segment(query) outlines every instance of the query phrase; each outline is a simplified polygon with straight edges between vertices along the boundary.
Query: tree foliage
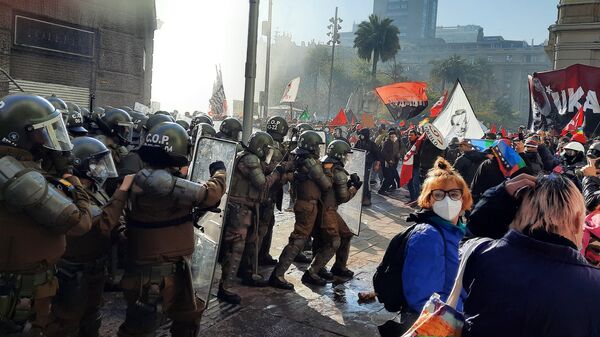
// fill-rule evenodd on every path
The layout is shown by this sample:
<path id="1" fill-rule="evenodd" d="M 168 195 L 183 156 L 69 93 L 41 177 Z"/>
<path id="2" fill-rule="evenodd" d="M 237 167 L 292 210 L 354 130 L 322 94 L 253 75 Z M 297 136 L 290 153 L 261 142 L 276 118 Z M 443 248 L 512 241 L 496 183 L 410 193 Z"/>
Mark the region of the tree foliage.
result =
<path id="1" fill-rule="evenodd" d="M 376 15 L 371 14 L 368 20 L 360 23 L 355 33 L 354 48 L 356 48 L 358 56 L 362 59 L 372 63 L 371 76 L 372 81 L 374 81 L 377 73 L 377 65 L 379 61 L 385 62 L 394 58 L 397 53 L 400 49 L 399 33 L 399 29 L 393 24 L 393 20 L 386 18 L 382 20 Z"/>

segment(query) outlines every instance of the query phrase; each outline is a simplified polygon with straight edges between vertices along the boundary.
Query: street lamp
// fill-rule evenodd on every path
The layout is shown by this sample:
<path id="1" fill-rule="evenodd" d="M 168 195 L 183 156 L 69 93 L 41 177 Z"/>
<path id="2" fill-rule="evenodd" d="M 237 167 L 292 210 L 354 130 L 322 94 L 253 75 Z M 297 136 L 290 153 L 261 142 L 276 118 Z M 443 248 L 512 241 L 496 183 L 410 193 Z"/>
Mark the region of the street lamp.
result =
<path id="1" fill-rule="evenodd" d="M 340 36 L 339 31 L 342 27 L 338 24 L 344 21 L 338 17 L 338 7 L 336 7 L 335 12 L 335 17 L 328 19 L 331 24 L 326 27 L 330 30 L 327 34 L 331 39 L 326 43 L 332 46 L 331 64 L 330 73 L 329 86 L 327 110 L 327 121 L 329 121 L 331 110 L 331 102 L 332 88 L 333 74 L 334 62 L 335 46 L 340 44 Z"/>

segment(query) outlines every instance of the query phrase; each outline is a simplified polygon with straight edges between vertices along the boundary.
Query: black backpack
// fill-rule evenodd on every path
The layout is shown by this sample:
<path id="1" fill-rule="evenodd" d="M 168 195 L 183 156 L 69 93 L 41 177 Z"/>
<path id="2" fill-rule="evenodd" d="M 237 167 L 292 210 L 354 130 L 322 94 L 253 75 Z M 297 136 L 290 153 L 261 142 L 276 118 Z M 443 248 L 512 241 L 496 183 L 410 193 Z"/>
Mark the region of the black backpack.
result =
<path id="1" fill-rule="evenodd" d="M 396 235 L 390 242 L 387 248 L 381 263 L 377 268 L 373 278 L 373 284 L 375 292 L 380 303 L 384 304 L 385 309 L 390 312 L 397 312 L 408 308 L 408 304 L 404 295 L 403 281 L 402 275 L 406 252 L 407 243 L 412 233 L 418 224 L 412 225 L 402 232 Z M 443 233 L 439 227 L 433 224 L 429 224 L 439 231 L 444 242 L 444 254 L 445 252 L 445 241 Z"/>

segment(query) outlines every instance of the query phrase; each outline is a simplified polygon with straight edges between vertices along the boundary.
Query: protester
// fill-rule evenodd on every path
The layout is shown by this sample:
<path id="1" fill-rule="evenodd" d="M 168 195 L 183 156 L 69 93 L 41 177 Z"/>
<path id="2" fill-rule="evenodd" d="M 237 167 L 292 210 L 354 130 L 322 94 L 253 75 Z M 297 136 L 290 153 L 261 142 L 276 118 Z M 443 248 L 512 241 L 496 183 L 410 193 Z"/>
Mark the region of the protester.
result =
<path id="1" fill-rule="evenodd" d="M 551 174 L 536 179 L 530 176 L 521 176 L 505 183 L 503 187 L 508 197 L 495 203 L 504 203 L 505 210 L 516 209 L 514 217 L 509 220 L 511 230 L 499 240 L 484 243 L 469 258 L 462 282 L 467 295 L 464 304 L 466 324 L 462 332 L 463 337 L 482 336 L 539 336 L 550 337 L 557 336 L 583 337 L 600 335 L 600 322 L 595 315 L 590 314 L 590 308 L 597 307 L 597 300 L 600 296 L 600 270 L 589 265 L 576 248 L 581 245 L 585 212 L 583 198 L 575 185 L 563 175 Z M 501 213 L 489 212 L 488 218 L 497 218 Z"/>
<path id="2" fill-rule="evenodd" d="M 417 199 L 419 195 L 421 189 L 420 168 L 420 152 L 418 151 L 413 155 L 413 159 L 412 178 L 408 183 L 407 187 L 409 191 L 410 197 L 408 204 L 414 203 Z M 418 140 L 419 136 L 415 130 L 410 130 L 408 134 L 408 139 L 410 143 L 409 150 Z"/>
<path id="3" fill-rule="evenodd" d="M 453 165 L 461 153 L 460 147 L 460 143 L 458 137 L 453 137 L 450 142 L 444 156 L 447 161 Z"/>
<path id="4" fill-rule="evenodd" d="M 418 199 L 418 204 L 423 210 L 410 216 L 409 220 L 418 224 L 409 237 L 406 246 L 406 252 L 402 276 L 404 294 L 409 307 L 405 309 L 409 313 L 419 313 L 432 294 L 437 293 L 441 295 L 442 300 L 446 299 L 454 283 L 458 266 L 458 245 L 465 233 L 466 227 L 460 220 L 460 215 L 472 206 L 472 197 L 468 187 L 464 180 L 450 165 L 444 158 L 438 158 L 423 185 L 423 190 Z"/>
<path id="5" fill-rule="evenodd" d="M 380 167 L 380 160 L 379 162 L 380 155 L 378 146 L 370 138 L 370 131 L 368 128 L 364 128 L 359 131 L 359 141 L 355 144 L 355 148 L 367 151 L 365 166 L 365 173 L 363 178 L 363 182 L 365 182 L 363 190 L 363 198 L 362 202 L 363 206 L 371 206 L 371 194 L 369 181 L 370 183 L 371 170 L 372 166 L 374 171 L 379 171 Z"/>
<path id="6" fill-rule="evenodd" d="M 469 186 L 473 180 L 474 176 L 482 162 L 487 159 L 485 154 L 474 149 L 468 140 L 464 139 L 459 143 L 459 149 L 462 154 L 457 158 L 453 166 L 455 170 L 457 170 Z"/>
<path id="7" fill-rule="evenodd" d="M 538 141 L 532 138 L 528 138 L 524 143 L 525 149 L 523 156 L 530 170 L 530 174 L 535 175 L 543 171 L 544 167 L 542 160 L 538 152 Z"/>
<path id="8" fill-rule="evenodd" d="M 384 180 L 378 192 L 381 195 L 387 195 L 393 189 L 395 176 L 398 174 L 397 169 L 398 162 L 400 158 L 400 145 L 395 132 L 393 129 L 388 132 L 389 138 L 381 145 L 381 161 L 383 164 L 383 170 Z"/>
<path id="9" fill-rule="evenodd" d="M 500 169 L 500 167 L 496 158 L 492 157 L 483 161 L 481 165 L 475 174 L 471 186 L 471 191 L 476 204 L 485 191 L 503 182 L 506 178 Z M 514 139 L 513 144 L 516 151 L 523 157 L 525 150 L 523 141 L 519 139 Z M 526 166 L 512 175 L 512 176 L 516 176 L 521 173 L 529 172 Z"/>

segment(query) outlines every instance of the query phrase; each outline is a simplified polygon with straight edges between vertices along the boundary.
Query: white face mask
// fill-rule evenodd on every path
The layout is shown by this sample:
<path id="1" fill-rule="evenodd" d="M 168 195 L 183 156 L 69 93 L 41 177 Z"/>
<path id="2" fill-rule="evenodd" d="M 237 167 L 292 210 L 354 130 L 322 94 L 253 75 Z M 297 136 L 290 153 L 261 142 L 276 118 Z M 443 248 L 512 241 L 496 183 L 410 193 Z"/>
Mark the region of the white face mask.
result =
<path id="1" fill-rule="evenodd" d="M 462 200 L 452 200 L 447 194 L 444 199 L 440 201 L 436 201 L 433 205 L 433 211 L 439 216 L 447 221 L 451 221 L 459 215 L 462 209 Z"/>

